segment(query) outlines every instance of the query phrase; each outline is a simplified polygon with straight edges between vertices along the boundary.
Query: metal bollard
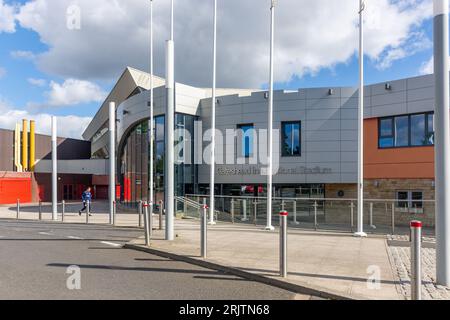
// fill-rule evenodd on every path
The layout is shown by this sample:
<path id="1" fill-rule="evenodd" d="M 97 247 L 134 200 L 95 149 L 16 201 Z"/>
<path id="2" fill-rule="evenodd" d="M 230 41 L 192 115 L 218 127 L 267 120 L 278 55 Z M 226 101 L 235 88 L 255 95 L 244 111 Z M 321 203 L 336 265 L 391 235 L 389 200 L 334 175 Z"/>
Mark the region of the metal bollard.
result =
<path id="1" fill-rule="evenodd" d="M 208 207 L 206 203 L 206 199 L 204 199 L 202 208 L 201 225 L 201 257 L 204 259 L 208 258 L 207 257 L 207 235 L 208 215 Z"/>
<path id="2" fill-rule="evenodd" d="M 317 213 L 318 205 L 317 201 L 315 201 L 314 206 L 314 227 L 316 232 L 318 228 L 317 219 Z"/>
<path id="3" fill-rule="evenodd" d="M 62 222 L 66 221 L 65 220 L 65 200 L 62 200 Z"/>
<path id="4" fill-rule="evenodd" d="M 300 224 L 297 220 L 297 201 L 293 201 L 293 211 L 294 215 L 293 222 L 291 222 L 295 225 L 299 225 Z"/>
<path id="5" fill-rule="evenodd" d="M 353 233 L 354 227 L 354 210 L 355 206 L 353 202 L 352 201 L 350 206 L 351 210 L 351 216 L 350 218 L 351 222 L 350 220 L 351 226 L 351 230 Z"/>
<path id="6" fill-rule="evenodd" d="M 281 211 L 280 214 L 280 268 L 280 276 L 284 278 L 288 277 L 287 276 L 287 228 L 288 212 L 285 211 Z"/>
<path id="7" fill-rule="evenodd" d="M 243 199 L 242 201 L 243 213 L 243 219 L 242 217 L 241 221 L 248 221 L 247 214 L 247 200 Z"/>
<path id="8" fill-rule="evenodd" d="M 113 202 L 113 226 L 116 226 L 116 215 L 117 205 L 115 199 Z"/>
<path id="9" fill-rule="evenodd" d="M 392 208 L 391 217 L 392 231 L 392 235 L 396 234 L 395 233 L 395 203 L 392 203 Z"/>
<path id="10" fill-rule="evenodd" d="M 254 224 L 257 225 L 257 218 L 258 202 L 256 201 L 254 201 Z"/>
<path id="11" fill-rule="evenodd" d="M 39 212 L 38 210 L 39 216 L 39 220 L 42 220 L 42 201 L 39 201 L 39 210 L 38 208 Z"/>
<path id="12" fill-rule="evenodd" d="M 143 201 L 141 200 L 139 200 L 138 205 L 138 224 L 140 228 L 142 227 L 142 223 L 143 207 Z"/>
<path id="13" fill-rule="evenodd" d="M 153 223 L 154 225 L 153 216 L 153 203 L 150 201 L 148 213 L 149 226 L 149 230 L 150 238 L 153 237 Z"/>
<path id="14" fill-rule="evenodd" d="M 19 220 L 20 218 L 20 199 L 17 199 L 17 206 L 16 215 L 16 219 Z"/>
<path id="15" fill-rule="evenodd" d="M 231 202 L 231 210 L 230 208 L 231 214 L 231 221 L 233 225 L 235 223 L 235 219 L 234 204 L 234 200 L 232 197 Z"/>
<path id="16" fill-rule="evenodd" d="M 160 203 L 159 218 L 159 230 L 162 230 L 163 228 L 162 224 L 163 220 L 162 215 L 163 217 L 163 202 L 161 199 Z"/>
<path id="17" fill-rule="evenodd" d="M 89 224 L 90 218 L 89 220 L 90 216 L 90 201 L 87 201 L 86 214 L 86 224 Z"/>
<path id="18" fill-rule="evenodd" d="M 372 229 L 376 229 L 376 227 L 373 222 L 373 203 L 370 203 L 369 206 L 369 217 L 370 226 Z"/>
<path id="19" fill-rule="evenodd" d="M 150 245 L 150 225 L 148 211 L 149 211 L 148 208 L 149 206 L 147 202 L 143 202 L 142 207 L 143 207 L 144 215 L 144 223 L 145 241 L 145 245 L 148 246 Z"/>
<path id="20" fill-rule="evenodd" d="M 411 233 L 412 237 L 411 250 L 411 300 L 421 300 L 422 275 L 421 264 L 421 248 L 422 226 L 422 222 L 418 221 L 412 221 L 410 224 Z"/>

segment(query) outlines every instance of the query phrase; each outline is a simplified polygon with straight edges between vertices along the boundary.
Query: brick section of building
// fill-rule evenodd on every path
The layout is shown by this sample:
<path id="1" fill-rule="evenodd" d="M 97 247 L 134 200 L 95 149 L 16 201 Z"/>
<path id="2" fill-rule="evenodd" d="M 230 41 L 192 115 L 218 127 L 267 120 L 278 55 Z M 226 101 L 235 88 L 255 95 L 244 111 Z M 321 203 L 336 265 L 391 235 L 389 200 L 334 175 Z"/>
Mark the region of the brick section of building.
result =
<path id="1" fill-rule="evenodd" d="M 425 227 L 435 227 L 434 183 L 434 179 L 370 179 L 364 181 L 364 223 L 370 225 L 370 209 L 372 203 L 372 221 L 375 226 L 392 226 L 392 203 L 395 207 L 394 212 L 395 226 L 408 226 L 411 220 L 421 220 Z M 324 203 L 324 214 L 326 223 L 336 223 L 350 225 L 351 219 L 351 204 L 354 203 L 354 223 L 356 226 L 357 216 L 357 190 L 355 184 L 331 184 L 326 186 L 326 198 L 336 198 L 336 200 L 329 200 Z M 396 203 L 388 200 L 397 198 L 397 191 L 421 191 L 423 194 L 423 209 L 411 209 L 398 207 Z M 340 196 L 339 192 L 343 192 L 343 196 Z"/>

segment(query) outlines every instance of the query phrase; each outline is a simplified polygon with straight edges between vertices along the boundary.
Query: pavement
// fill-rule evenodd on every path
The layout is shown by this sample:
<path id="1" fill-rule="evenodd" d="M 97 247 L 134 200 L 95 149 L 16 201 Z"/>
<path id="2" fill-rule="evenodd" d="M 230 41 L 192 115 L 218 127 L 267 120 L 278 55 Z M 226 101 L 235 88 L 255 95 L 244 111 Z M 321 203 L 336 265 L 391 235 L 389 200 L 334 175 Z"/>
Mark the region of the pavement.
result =
<path id="1" fill-rule="evenodd" d="M 390 235 L 387 238 L 390 257 L 395 274 L 398 281 L 397 290 L 406 298 L 410 298 L 411 294 L 411 261 L 410 263 L 411 244 L 408 236 Z M 422 300 L 450 300 L 450 288 L 436 284 L 436 241 L 435 237 L 423 237 L 422 248 Z"/>
<path id="2" fill-rule="evenodd" d="M 78 224 L 41 221 L 0 219 L 0 299 L 18 299 L 22 300 L 87 299 L 91 300 L 112 299 L 160 299 L 171 300 L 175 299 L 206 300 L 212 299 L 227 300 L 244 300 L 259 299 L 268 300 L 311 299 L 311 296 L 299 295 L 292 292 L 245 279 L 237 276 L 150 254 L 123 248 L 124 244 L 141 235 L 142 231 L 136 228 Z M 80 269 L 80 290 L 73 290 L 75 281 L 73 277 L 79 275 L 72 265 Z"/>
<path id="3" fill-rule="evenodd" d="M 290 230 L 288 236 L 288 278 L 284 279 L 279 276 L 279 260 L 278 252 L 279 236 L 278 231 L 271 232 L 265 231 L 260 227 L 247 225 L 218 224 L 213 226 L 208 226 L 208 256 L 206 260 L 200 258 L 200 234 L 199 221 L 177 219 L 175 223 L 176 239 L 172 242 L 165 241 L 163 232 L 155 229 L 150 248 L 145 247 L 142 237 L 129 242 L 126 246 L 164 256 L 169 256 L 220 270 L 226 270 L 242 276 L 299 292 L 304 294 L 308 293 L 330 299 L 364 299 L 387 300 L 402 300 L 406 298 L 395 288 L 398 283 L 391 267 L 385 236 L 373 236 L 363 239 L 353 237 L 351 233 L 302 230 Z"/>

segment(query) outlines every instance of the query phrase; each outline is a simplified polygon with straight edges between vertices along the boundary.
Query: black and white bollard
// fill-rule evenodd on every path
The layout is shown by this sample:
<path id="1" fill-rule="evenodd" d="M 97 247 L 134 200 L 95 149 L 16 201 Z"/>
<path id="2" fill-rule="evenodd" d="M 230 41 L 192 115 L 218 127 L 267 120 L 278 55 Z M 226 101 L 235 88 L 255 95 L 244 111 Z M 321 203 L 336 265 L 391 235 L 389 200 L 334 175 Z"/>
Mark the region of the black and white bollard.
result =
<path id="1" fill-rule="evenodd" d="M 17 204 L 16 215 L 16 219 L 19 220 L 20 218 L 20 199 L 17 199 Z"/>
<path id="2" fill-rule="evenodd" d="M 410 223 L 411 233 L 411 300 L 421 300 L 422 275 L 421 264 L 421 256 L 422 226 L 422 222 L 418 221 L 413 221 Z"/>
<path id="3" fill-rule="evenodd" d="M 280 268 L 280 276 L 284 278 L 288 277 L 287 276 L 287 228 L 288 212 L 286 211 L 281 211 L 280 214 Z"/>
<path id="4" fill-rule="evenodd" d="M 208 207 L 206 203 L 206 199 L 205 198 L 203 206 L 202 204 L 201 226 L 201 257 L 204 259 L 208 258 L 207 257 L 207 235 L 208 215 Z"/>
<path id="5" fill-rule="evenodd" d="M 142 205 L 144 213 L 144 223 L 145 241 L 145 245 L 148 246 L 150 245 L 150 228 L 151 228 L 149 220 L 149 214 L 148 216 L 149 209 L 148 211 L 149 206 L 147 202 L 143 202 Z"/>

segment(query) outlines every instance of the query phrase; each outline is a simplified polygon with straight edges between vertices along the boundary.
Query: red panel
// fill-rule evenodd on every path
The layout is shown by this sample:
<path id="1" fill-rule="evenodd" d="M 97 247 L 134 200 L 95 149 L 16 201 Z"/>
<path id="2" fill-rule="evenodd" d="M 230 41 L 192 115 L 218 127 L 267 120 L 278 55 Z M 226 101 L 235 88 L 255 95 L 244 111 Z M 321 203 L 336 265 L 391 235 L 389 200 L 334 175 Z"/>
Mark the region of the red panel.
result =
<path id="1" fill-rule="evenodd" d="M 121 193 L 121 187 L 122 186 L 118 185 L 116 187 L 116 199 L 120 199 Z"/>
<path id="2" fill-rule="evenodd" d="M 45 186 L 43 185 L 39 185 L 38 188 L 38 196 L 40 201 L 44 201 L 45 197 Z"/>
<path id="3" fill-rule="evenodd" d="M 19 178 L 16 179 L 12 178 L 6 179 L 0 179 L 0 204 L 12 204 L 17 202 L 17 199 L 20 199 L 21 203 L 30 203 L 32 199 L 32 195 L 31 178 L 27 179 L 27 178 L 23 179 Z"/>

